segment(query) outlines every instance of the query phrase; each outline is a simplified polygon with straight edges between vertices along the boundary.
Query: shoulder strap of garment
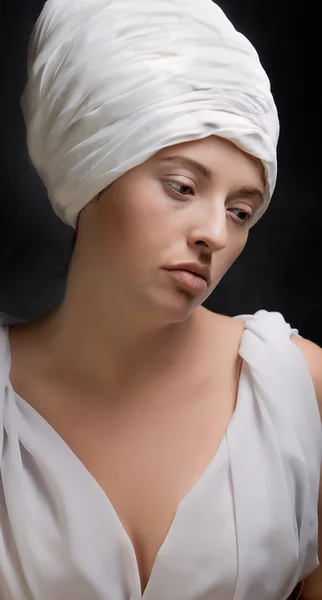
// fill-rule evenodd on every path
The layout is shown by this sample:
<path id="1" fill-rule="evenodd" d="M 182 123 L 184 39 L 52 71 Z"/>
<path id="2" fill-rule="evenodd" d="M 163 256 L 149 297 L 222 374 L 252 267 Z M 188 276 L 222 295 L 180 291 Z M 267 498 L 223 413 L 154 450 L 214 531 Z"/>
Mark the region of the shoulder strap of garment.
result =
<path id="1" fill-rule="evenodd" d="M 300 349 L 291 340 L 291 334 L 299 336 L 298 329 L 292 327 L 285 320 L 281 313 L 264 310 L 260 310 L 252 315 L 239 315 L 235 318 L 244 320 L 245 328 L 240 348 L 240 354 L 250 367 L 254 380 L 254 384 L 259 386 L 266 397 L 268 390 L 272 405 L 271 409 L 276 410 L 295 425 L 301 438 L 301 431 L 308 427 L 311 435 L 321 436 L 321 428 L 319 412 L 313 381 L 304 357 Z"/>
<path id="2" fill-rule="evenodd" d="M 244 320 L 245 328 L 239 353 L 247 364 L 252 386 L 256 396 L 264 405 L 281 449 L 281 456 L 286 457 L 285 464 L 289 481 L 293 481 L 298 491 L 294 491 L 294 498 L 297 498 L 296 518 L 299 528 L 300 548 L 303 564 L 302 575 L 304 576 L 310 572 L 316 550 L 316 536 L 317 512 L 320 471 L 322 460 L 322 432 L 320 416 L 314 385 L 305 359 L 300 349 L 291 341 L 291 334 L 299 335 L 298 329 L 293 328 L 285 320 L 281 313 L 261 310 L 252 315 L 239 315 L 235 318 Z M 307 501 L 298 502 L 303 490 Z M 300 535 L 304 530 L 308 532 L 307 536 Z M 307 524 L 303 526 L 306 518 Z"/>

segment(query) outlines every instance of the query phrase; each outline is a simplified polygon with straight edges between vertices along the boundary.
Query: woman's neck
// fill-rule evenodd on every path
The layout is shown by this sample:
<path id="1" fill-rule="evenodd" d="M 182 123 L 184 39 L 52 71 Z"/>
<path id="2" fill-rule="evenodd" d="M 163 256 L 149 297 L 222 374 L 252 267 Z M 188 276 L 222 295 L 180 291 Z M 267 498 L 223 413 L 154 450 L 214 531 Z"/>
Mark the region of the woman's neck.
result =
<path id="1" fill-rule="evenodd" d="M 22 344 L 26 345 L 37 356 L 42 367 L 53 379 L 66 378 L 70 381 L 82 382 L 86 389 L 105 390 L 116 389 L 136 380 L 138 385 L 179 372 L 181 368 L 186 368 L 202 347 L 201 330 L 206 331 L 202 324 L 210 313 L 200 305 L 184 322 L 153 325 L 142 319 L 142 324 L 137 318 L 132 324 L 130 316 L 123 318 L 106 309 L 106 315 L 100 314 L 99 308 L 95 309 L 95 301 L 89 308 L 64 302 L 43 317 L 32 323 L 12 328 L 11 337 L 19 336 Z"/>

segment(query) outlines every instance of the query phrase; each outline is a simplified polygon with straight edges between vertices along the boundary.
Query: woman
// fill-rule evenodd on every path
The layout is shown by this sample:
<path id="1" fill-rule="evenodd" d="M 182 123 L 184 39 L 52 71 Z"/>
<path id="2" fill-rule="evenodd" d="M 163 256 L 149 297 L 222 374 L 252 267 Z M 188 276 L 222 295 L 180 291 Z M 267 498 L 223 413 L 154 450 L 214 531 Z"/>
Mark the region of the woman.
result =
<path id="1" fill-rule="evenodd" d="M 35 322 L 1 329 L 0 421 L 1 493 L 0 546 L 1 600 L 286 600 L 300 581 L 305 579 L 301 599 L 312 600 L 321 595 L 321 572 L 318 559 L 318 499 L 321 458 L 322 353 L 320 347 L 302 338 L 279 314 L 265 311 L 231 318 L 208 311 L 202 305 L 246 245 L 249 230 L 266 211 L 275 186 L 278 119 L 269 84 L 254 49 L 211 0 L 67 0 L 48 0 L 35 28 L 29 59 L 29 79 L 23 100 L 30 156 L 45 184 L 55 212 L 77 231 L 64 302 Z"/>

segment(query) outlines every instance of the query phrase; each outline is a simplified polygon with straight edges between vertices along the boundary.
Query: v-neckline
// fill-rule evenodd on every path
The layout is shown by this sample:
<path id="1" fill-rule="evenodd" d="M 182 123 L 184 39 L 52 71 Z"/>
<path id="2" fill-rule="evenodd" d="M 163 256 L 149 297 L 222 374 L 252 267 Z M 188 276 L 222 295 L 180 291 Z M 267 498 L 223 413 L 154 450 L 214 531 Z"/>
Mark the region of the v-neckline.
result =
<path id="1" fill-rule="evenodd" d="M 197 481 L 187 493 L 180 501 L 177 507 L 173 518 L 166 535 L 158 551 L 153 564 L 148 581 L 143 592 L 139 566 L 134 546 L 114 506 L 106 493 L 92 474 L 81 460 L 67 443 L 60 435 L 38 411 L 18 394 L 14 390 L 9 378 L 11 363 L 11 354 L 9 336 L 7 327 L 8 357 L 8 380 L 9 386 L 15 397 L 33 417 L 39 420 L 42 425 L 57 442 L 65 450 L 66 454 L 71 456 L 77 467 L 87 478 L 94 489 L 96 489 L 99 495 L 103 495 L 103 500 L 106 504 L 120 533 L 121 537 L 126 540 L 127 547 L 131 555 L 135 570 L 135 585 L 136 589 L 130 600 L 149 600 L 148 594 L 153 582 L 158 565 L 160 556 L 172 536 L 179 519 L 179 514 L 182 513 L 184 505 L 188 504 L 188 500 L 195 494 L 197 489 L 202 485 L 207 475 L 214 470 L 218 462 L 228 435 L 234 426 L 241 408 L 241 398 L 242 382 L 244 371 L 245 362 L 243 359 L 239 377 L 236 402 L 234 411 L 219 444 L 215 454 Z M 240 350 L 246 327 L 244 328 L 241 339 L 238 351 L 238 355 L 242 358 L 240 354 Z"/>

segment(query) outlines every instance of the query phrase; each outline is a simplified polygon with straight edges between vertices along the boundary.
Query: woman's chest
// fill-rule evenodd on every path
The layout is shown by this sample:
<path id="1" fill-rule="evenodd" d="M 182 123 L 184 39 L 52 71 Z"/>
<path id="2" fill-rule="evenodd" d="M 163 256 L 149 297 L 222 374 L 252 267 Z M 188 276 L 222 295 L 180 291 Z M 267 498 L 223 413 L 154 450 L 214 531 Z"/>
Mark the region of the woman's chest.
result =
<path id="1" fill-rule="evenodd" d="M 105 494 L 115 513 L 115 517 L 128 536 L 134 550 L 143 591 L 147 584 L 158 553 L 168 535 L 180 504 L 199 481 L 214 458 L 226 431 L 236 405 L 240 367 L 236 355 L 212 356 L 213 367 L 202 369 L 202 376 L 194 369 L 185 368 L 184 376 L 173 377 L 164 382 L 154 382 L 139 390 L 127 387 L 126 394 L 117 392 L 104 403 L 94 398 L 65 395 L 56 389 L 33 384 L 33 377 L 26 381 L 20 380 L 17 391 L 49 424 L 86 469 Z M 72 483 L 73 475 L 71 471 L 70 478 Z"/>
<path id="2" fill-rule="evenodd" d="M 142 391 L 140 399 L 126 400 L 128 410 L 120 411 L 116 408 L 104 411 L 98 415 L 64 414 L 49 417 L 51 423 L 103 490 L 112 506 L 134 549 L 140 575 L 142 590 L 145 589 L 158 553 L 167 536 L 179 505 L 202 476 L 215 456 L 233 413 L 237 399 L 238 382 L 231 368 L 226 367 L 220 378 L 211 378 L 206 382 L 197 386 L 190 382 L 179 382 L 174 386 L 167 386 L 146 396 Z"/>

